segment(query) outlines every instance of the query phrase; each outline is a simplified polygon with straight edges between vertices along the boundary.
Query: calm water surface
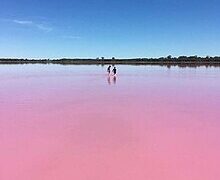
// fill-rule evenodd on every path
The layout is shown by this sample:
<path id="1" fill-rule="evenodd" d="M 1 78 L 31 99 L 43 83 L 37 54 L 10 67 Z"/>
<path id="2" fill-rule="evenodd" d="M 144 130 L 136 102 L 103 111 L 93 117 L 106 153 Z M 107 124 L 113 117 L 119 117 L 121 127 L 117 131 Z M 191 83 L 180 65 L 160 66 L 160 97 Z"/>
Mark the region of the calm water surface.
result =
<path id="1" fill-rule="evenodd" d="M 116 78 L 106 76 L 106 67 L 98 66 L 73 66 L 51 65 L 0 65 L 0 180 L 7 180 L 216 180 L 220 179 L 220 68 L 187 68 L 183 69 L 176 67 L 171 68 L 152 66 L 118 66 L 119 74 Z"/>

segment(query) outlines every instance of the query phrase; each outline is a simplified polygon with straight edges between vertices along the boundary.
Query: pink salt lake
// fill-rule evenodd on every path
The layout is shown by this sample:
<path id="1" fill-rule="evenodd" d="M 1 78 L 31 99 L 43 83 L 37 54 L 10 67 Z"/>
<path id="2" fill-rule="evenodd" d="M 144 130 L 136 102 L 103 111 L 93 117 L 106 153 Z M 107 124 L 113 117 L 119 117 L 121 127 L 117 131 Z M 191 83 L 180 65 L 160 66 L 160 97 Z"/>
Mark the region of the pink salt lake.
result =
<path id="1" fill-rule="evenodd" d="M 188 68 L 149 66 L 118 66 L 119 73 L 116 79 L 106 76 L 106 67 L 89 65 L 85 66 L 39 65 L 0 65 L 0 180 L 7 180 L 220 180 L 220 68 Z"/>

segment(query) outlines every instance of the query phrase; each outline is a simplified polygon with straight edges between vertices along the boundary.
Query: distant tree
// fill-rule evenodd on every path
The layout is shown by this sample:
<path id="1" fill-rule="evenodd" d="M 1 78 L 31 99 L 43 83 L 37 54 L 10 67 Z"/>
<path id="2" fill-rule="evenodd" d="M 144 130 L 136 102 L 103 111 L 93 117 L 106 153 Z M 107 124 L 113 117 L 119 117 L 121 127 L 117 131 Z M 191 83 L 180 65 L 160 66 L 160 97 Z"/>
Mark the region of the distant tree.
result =
<path id="1" fill-rule="evenodd" d="M 166 59 L 163 57 L 158 58 L 159 61 L 164 61 Z"/>
<path id="2" fill-rule="evenodd" d="M 112 57 L 112 60 L 115 60 L 115 57 Z"/>
<path id="3" fill-rule="evenodd" d="M 187 56 L 180 56 L 179 55 L 178 60 L 183 61 L 187 60 Z"/>
<path id="4" fill-rule="evenodd" d="M 206 56 L 206 59 L 210 59 L 210 56 Z"/>
<path id="5" fill-rule="evenodd" d="M 215 61 L 220 61 L 220 57 L 216 56 L 214 58 Z"/>
<path id="6" fill-rule="evenodd" d="M 173 56 L 169 55 L 168 54 L 167 59 L 171 60 L 173 58 L 171 57 Z"/>
<path id="7" fill-rule="evenodd" d="M 198 56 L 196 55 L 194 56 L 190 56 L 187 58 L 194 59 L 198 58 Z"/>
<path id="8" fill-rule="evenodd" d="M 195 61 L 199 60 L 198 56 L 194 55 L 196 56 L 190 56 L 187 58 L 191 61 Z"/>

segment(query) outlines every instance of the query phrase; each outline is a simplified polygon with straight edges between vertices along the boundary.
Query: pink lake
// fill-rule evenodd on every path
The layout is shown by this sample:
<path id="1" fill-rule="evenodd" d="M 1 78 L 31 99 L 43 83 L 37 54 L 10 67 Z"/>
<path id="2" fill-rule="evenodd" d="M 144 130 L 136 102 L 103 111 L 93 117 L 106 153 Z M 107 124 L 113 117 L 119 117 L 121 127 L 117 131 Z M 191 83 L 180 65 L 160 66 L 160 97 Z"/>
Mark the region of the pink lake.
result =
<path id="1" fill-rule="evenodd" d="M 220 180 L 220 68 L 187 68 L 151 66 L 117 66 L 119 73 L 116 79 L 106 76 L 106 67 L 89 65 L 85 66 L 81 65 L 66 66 L 58 65 L 0 65 L 0 180 Z"/>

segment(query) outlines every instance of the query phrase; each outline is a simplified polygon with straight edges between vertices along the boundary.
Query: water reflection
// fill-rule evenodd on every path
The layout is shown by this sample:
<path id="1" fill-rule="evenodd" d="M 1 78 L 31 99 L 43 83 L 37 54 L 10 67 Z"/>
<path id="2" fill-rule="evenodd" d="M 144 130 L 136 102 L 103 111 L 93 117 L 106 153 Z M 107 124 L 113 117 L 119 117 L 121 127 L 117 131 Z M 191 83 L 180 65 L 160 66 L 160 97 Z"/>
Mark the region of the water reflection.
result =
<path id="1" fill-rule="evenodd" d="M 219 110 L 220 102 L 220 77 L 219 68 L 209 68 L 201 67 L 196 69 L 173 67 L 169 68 L 156 66 L 119 66 L 120 74 L 116 76 L 107 76 L 105 68 L 97 66 L 23 65 L 19 66 L 0 66 L 0 179 L 5 180 L 44 180 L 71 179 L 84 180 L 111 179 L 140 180 L 150 179 L 155 180 L 170 180 L 174 179 L 183 180 L 199 180 L 220 179 L 219 167 L 220 163 L 220 143 L 219 139 L 220 133 L 220 114 Z M 121 85 L 114 86 L 119 80 Z"/>
<path id="2" fill-rule="evenodd" d="M 111 80 L 109 75 L 107 78 L 107 80 L 109 85 L 111 85 Z"/>
<path id="3" fill-rule="evenodd" d="M 108 75 L 107 80 L 108 84 L 110 85 L 114 84 L 115 86 L 117 82 L 117 76 L 116 75 L 112 76 L 113 75 Z"/>
<path id="4" fill-rule="evenodd" d="M 116 84 L 116 81 L 117 79 L 115 75 L 113 78 L 113 83 Z"/>

